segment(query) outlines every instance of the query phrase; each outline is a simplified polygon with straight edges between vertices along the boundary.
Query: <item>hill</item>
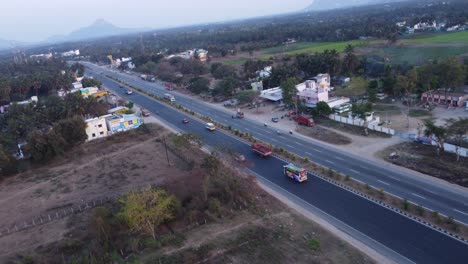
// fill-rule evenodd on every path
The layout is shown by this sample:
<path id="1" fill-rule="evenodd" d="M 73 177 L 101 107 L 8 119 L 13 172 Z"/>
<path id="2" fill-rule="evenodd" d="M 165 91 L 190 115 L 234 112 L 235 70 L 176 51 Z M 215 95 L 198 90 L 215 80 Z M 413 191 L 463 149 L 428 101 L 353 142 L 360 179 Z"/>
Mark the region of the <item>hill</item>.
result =
<path id="1" fill-rule="evenodd" d="M 102 19 L 98 19 L 92 24 L 88 26 L 74 31 L 67 35 L 58 35 L 50 37 L 46 42 L 60 42 L 73 41 L 98 38 L 105 37 L 128 34 L 140 32 L 149 30 L 146 28 L 124 28 L 118 27 Z"/>
<path id="2" fill-rule="evenodd" d="M 370 5 L 389 3 L 405 1 L 407 0 L 336 0 L 331 3 L 330 1 L 324 0 L 314 0 L 312 4 L 305 8 L 303 11 L 319 11 L 335 9 L 352 7 Z"/>

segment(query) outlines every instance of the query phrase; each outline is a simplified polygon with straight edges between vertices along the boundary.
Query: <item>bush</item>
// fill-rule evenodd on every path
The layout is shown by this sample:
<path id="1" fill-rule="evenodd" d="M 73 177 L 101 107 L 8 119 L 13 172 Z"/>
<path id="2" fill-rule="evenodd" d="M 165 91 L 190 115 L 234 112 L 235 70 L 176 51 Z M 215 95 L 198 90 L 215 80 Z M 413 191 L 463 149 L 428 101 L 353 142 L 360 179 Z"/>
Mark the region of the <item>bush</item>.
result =
<path id="1" fill-rule="evenodd" d="M 219 217 L 221 217 L 221 211 L 222 207 L 221 206 L 221 202 L 216 198 L 211 198 L 208 204 L 208 210 L 213 214 Z"/>
<path id="2" fill-rule="evenodd" d="M 296 160 L 296 156 L 293 152 L 291 155 L 291 158 L 294 162 Z"/>
<path id="3" fill-rule="evenodd" d="M 308 245 L 309 249 L 311 249 L 313 251 L 318 251 L 320 248 L 320 241 L 313 239 L 312 239 L 308 241 Z"/>
<path id="4" fill-rule="evenodd" d="M 410 204 L 407 199 L 404 199 L 403 204 L 403 209 L 406 211 L 408 211 L 410 207 Z"/>
<path id="5" fill-rule="evenodd" d="M 304 157 L 303 160 L 306 164 L 307 163 L 309 162 L 309 158 L 308 157 Z"/>
<path id="6" fill-rule="evenodd" d="M 424 212 L 425 212 L 423 207 L 421 205 L 417 205 L 416 210 L 419 216 L 424 216 Z"/>
<path id="7" fill-rule="evenodd" d="M 348 175 L 345 176 L 345 181 L 348 181 L 352 178 Z"/>

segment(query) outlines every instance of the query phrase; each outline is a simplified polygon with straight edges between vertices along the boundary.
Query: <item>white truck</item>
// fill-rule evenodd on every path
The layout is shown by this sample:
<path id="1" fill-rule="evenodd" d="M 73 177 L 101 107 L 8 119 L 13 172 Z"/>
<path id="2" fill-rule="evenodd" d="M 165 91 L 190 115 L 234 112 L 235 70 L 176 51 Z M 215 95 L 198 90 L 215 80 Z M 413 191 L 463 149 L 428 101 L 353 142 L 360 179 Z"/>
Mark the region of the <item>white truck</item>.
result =
<path id="1" fill-rule="evenodd" d="M 167 93 L 163 95 L 165 96 L 164 97 L 165 99 L 170 101 L 171 102 L 175 102 L 175 97 L 172 95 Z"/>

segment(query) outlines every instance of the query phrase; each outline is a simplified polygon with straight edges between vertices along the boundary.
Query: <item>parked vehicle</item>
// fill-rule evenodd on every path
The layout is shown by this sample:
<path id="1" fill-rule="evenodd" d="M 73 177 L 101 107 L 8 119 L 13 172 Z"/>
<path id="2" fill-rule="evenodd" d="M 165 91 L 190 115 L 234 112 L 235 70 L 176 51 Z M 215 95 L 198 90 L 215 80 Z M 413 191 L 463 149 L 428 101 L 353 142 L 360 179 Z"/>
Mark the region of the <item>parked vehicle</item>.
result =
<path id="1" fill-rule="evenodd" d="M 303 125 L 311 127 L 315 125 L 314 121 L 311 117 L 307 117 L 299 115 L 294 118 L 294 121 L 298 123 L 299 125 Z"/>
<path id="2" fill-rule="evenodd" d="M 212 123 L 206 123 L 206 128 L 211 131 L 215 131 L 216 129 L 215 125 Z"/>
<path id="3" fill-rule="evenodd" d="M 128 95 L 132 95 L 133 93 L 133 91 L 129 89 L 129 90 L 126 91 L 127 96 Z"/>
<path id="4" fill-rule="evenodd" d="M 147 75 L 142 74 L 141 76 L 140 74 L 140 78 L 143 80 L 146 80 L 147 79 Z"/>
<path id="5" fill-rule="evenodd" d="M 151 113 L 147 110 L 143 108 L 141 108 L 140 111 L 141 111 L 141 115 L 144 117 L 147 117 L 151 115 Z"/>
<path id="6" fill-rule="evenodd" d="M 165 96 L 164 97 L 165 99 L 170 101 L 171 102 L 175 102 L 175 97 L 172 95 L 167 93 L 163 95 Z"/>
<path id="7" fill-rule="evenodd" d="M 257 143 L 253 143 L 251 147 L 253 151 L 260 155 L 261 156 L 266 158 L 272 155 L 272 149 L 268 146 L 263 144 Z"/>
<path id="8" fill-rule="evenodd" d="M 186 118 L 185 117 L 182 121 L 182 123 L 187 124 L 189 123 L 189 120 Z"/>
<path id="9" fill-rule="evenodd" d="M 298 182 L 303 182 L 307 180 L 308 179 L 307 175 L 307 171 L 303 168 L 298 167 L 295 165 L 291 163 L 290 164 L 283 166 L 284 175 Z"/>

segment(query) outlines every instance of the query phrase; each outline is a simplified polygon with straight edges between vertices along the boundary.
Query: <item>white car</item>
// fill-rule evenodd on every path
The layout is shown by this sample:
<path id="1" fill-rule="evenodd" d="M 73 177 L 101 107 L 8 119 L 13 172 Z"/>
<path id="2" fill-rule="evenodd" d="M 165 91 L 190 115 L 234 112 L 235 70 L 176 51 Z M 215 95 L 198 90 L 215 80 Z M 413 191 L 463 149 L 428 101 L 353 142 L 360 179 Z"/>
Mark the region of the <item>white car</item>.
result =
<path id="1" fill-rule="evenodd" d="M 126 94 L 129 95 L 133 94 L 133 91 L 131 90 L 127 90 Z"/>
<path id="2" fill-rule="evenodd" d="M 215 125 L 212 123 L 206 123 L 206 128 L 211 131 L 215 131 L 216 129 Z"/>

